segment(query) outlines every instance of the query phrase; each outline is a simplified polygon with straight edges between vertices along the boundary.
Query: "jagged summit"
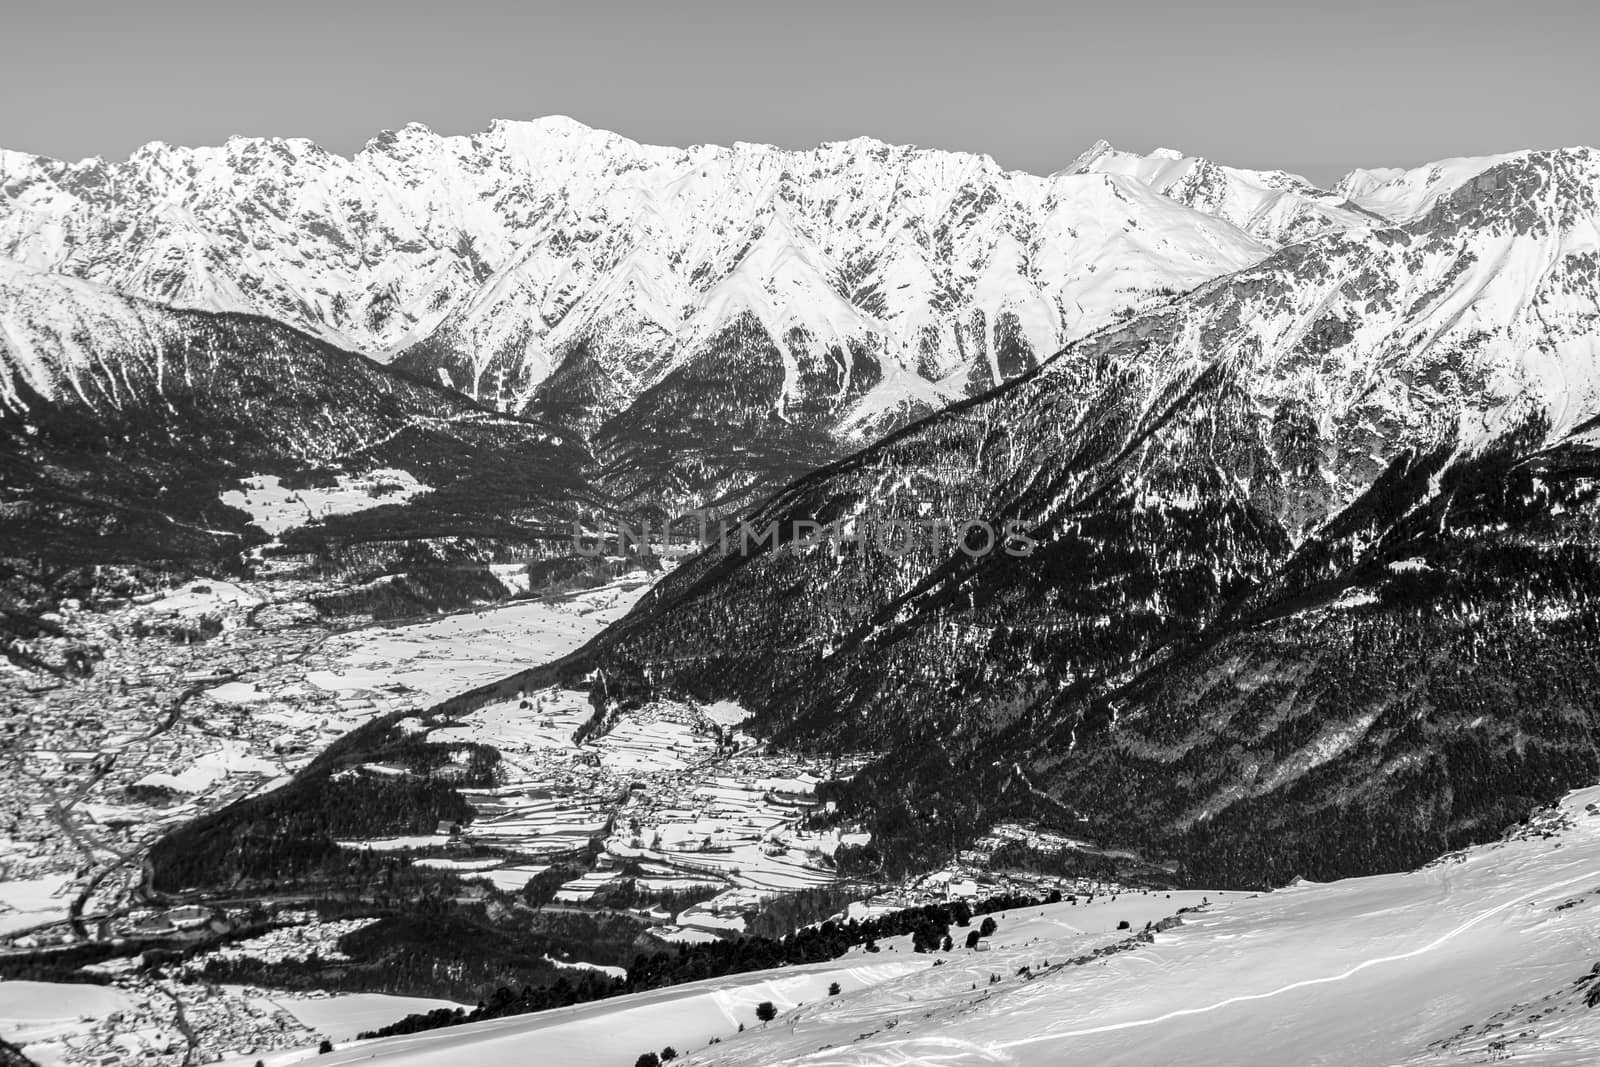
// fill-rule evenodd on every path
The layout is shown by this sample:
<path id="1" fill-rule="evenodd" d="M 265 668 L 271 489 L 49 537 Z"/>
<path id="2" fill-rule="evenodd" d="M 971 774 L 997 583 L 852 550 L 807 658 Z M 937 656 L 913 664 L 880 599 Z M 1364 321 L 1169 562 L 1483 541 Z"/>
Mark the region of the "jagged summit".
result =
<path id="1" fill-rule="evenodd" d="M 1081 173 L 1088 169 L 1098 158 L 1115 151 L 1111 143 L 1104 139 L 1098 139 L 1091 147 L 1083 152 L 1068 166 L 1052 174 L 1051 178 Z"/>

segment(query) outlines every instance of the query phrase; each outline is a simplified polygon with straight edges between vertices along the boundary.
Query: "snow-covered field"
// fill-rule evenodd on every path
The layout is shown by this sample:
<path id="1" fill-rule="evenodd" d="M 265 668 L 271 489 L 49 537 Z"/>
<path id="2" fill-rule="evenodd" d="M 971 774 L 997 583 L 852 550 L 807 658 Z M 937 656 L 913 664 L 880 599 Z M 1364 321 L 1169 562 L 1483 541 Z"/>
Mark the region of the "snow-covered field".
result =
<path id="1" fill-rule="evenodd" d="M 213 614 L 223 615 L 224 626 L 233 621 L 225 616 L 222 609 L 229 606 L 248 607 L 263 603 L 264 599 L 259 593 L 245 586 L 217 579 L 206 579 L 166 591 L 158 597 L 142 598 L 143 608 L 151 615 L 169 614 L 192 617 Z"/>
<path id="2" fill-rule="evenodd" d="M 556 659 L 578 648 L 606 625 L 625 614 L 650 586 L 650 580 L 636 574 L 605 586 L 568 597 L 521 602 L 412 625 L 356 631 L 331 638 L 323 649 L 336 660 L 333 668 L 310 672 L 306 680 L 321 689 L 342 692 L 405 689 L 417 704 L 432 703 L 505 676 L 518 669 Z"/>
<path id="3" fill-rule="evenodd" d="M 409 1014 L 426 1012 L 439 1008 L 472 1007 L 445 1000 L 377 994 L 339 994 L 326 996 L 306 997 L 271 996 L 272 1002 L 287 1011 L 303 1024 L 337 1042 L 349 1041 L 358 1033 L 386 1025 Z"/>
<path id="4" fill-rule="evenodd" d="M 66 892 L 73 880 L 65 875 L 53 875 L 39 878 L 0 882 L 0 936 L 60 918 L 65 915 L 70 901 Z"/>
<path id="5" fill-rule="evenodd" d="M 166 789 L 175 793 L 188 794 L 200 793 L 232 774 L 256 774 L 271 777 L 282 773 L 279 765 L 269 760 L 251 755 L 247 744 L 229 739 L 221 739 L 217 748 L 198 757 L 179 773 L 153 772 L 140 779 L 136 784 Z"/>
<path id="6" fill-rule="evenodd" d="M 163 1024 L 151 1015 L 149 989 L 131 990 L 110 986 L 24 981 L 0 981 L 0 1036 L 26 1048 L 27 1054 L 43 1067 L 81 1062 L 134 1063 L 144 1061 L 144 1047 L 181 1049 L 183 1044 L 178 1028 Z M 300 994 L 274 993 L 243 986 L 216 987 L 211 1007 L 242 1031 L 246 1014 L 266 1017 L 267 1025 L 282 1035 L 282 1029 L 300 1032 L 295 1044 L 324 1037 L 339 1042 L 412 1013 L 441 1008 L 471 1007 L 446 1000 L 374 994 Z M 104 1060 L 88 1046 L 119 1049 L 116 1060 Z M 170 1010 L 171 1001 L 157 994 L 155 1004 Z M 250 1054 L 244 1062 L 253 1064 L 264 1049 Z M 244 1036 L 236 1047 L 249 1048 L 253 1041 Z M 274 1024 L 277 1019 L 286 1025 L 281 1029 Z M 305 1029 L 292 1026 L 297 1020 Z"/>
<path id="7" fill-rule="evenodd" d="M 99 985 L 20 981 L 0 981 L 0 1035 L 15 1043 L 48 1041 L 72 1036 L 84 1027 L 84 1019 L 99 1019 L 131 1007 L 134 1000 L 120 990 Z"/>
<path id="8" fill-rule="evenodd" d="M 1600 791 L 1578 791 L 1507 840 L 1453 854 L 1417 872 L 1296 886 L 1267 894 L 1136 893 L 1003 914 L 991 950 L 917 956 L 893 938 L 871 957 L 859 950 L 830 963 L 729 977 L 563 1010 L 351 1046 L 318 1062 L 413 1067 L 521 1065 L 534 1047 L 548 1067 L 625 1062 L 671 1043 L 687 1063 L 743 1065 L 1010 1064 L 1410 1064 L 1496 1061 L 1577 1067 L 1600 1062 L 1600 1009 L 1584 1005 L 1600 955 Z M 1091 954 L 1169 914 L 1197 905 L 1178 925 L 1109 955 Z M 753 1021 L 753 1004 L 771 999 L 783 1013 L 765 1028 Z M 841 982 L 840 996 L 825 995 L 830 981 Z"/>
<path id="9" fill-rule="evenodd" d="M 848 774 L 863 758 L 857 755 L 835 764 L 760 753 L 752 736 L 723 728 L 748 719 L 748 711 L 728 701 L 705 707 L 678 701 L 657 701 L 633 710 L 581 744 L 575 735 L 594 713 L 587 692 L 552 688 L 519 693 L 460 714 L 442 727 L 407 718 L 400 723 L 434 742 L 469 742 L 493 746 L 501 755 L 507 778 L 495 787 L 461 790 L 476 815 L 458 836 L 463 843 L 502 851 L 504 863 L 475 861 L 465 875 L 487 879 L 500 889 L 518 889 L 557 858 L 572 855 L 603 835 L 612 860 L 642 861 L 647 889 L 725 888 L 729 893 L 677 916 L 679 925 L 736 932 L 745 929 L 745 915 L 776 894 L 831 882 L 834 876 L 821 860 L 837 848 L 841 835 L 801 832 L 796 823 L 816 804 L 815 790 L 823 775 Z M 617 878 L 615 868 L 606 867 L 563 885 L 555 898 L 562 903 L 587 902 Z M 449 837 L 426 837 L 344 842 L 348 846 L 385 850 L 449 846 Z M 560 628 L 542 653 L 549 659 L 561 653 Z M 383 767 L 367 767 L 366 773 L 391 773 Z"/>
<path id="10" fill-rule="evenodd" d="M 255 525 L 275 538 L 287 530 L 333 515 L 352 513 L 388 504 L 401 504 L 430 489 L 406 470 L 380 469 L 357 475 L 339 474 L 333 487 L 291 489 L 283 486 L 279 477 L 268 475 L 254 476 L 243 479 L 243 489 L 224 492 L 221 496 L 222 503 L 246 511 Z"/>
<path id="11" fill-rule="evenodd" d="M 758 754 L 749 735 L 735 734 L 732 749 L 719 745 L 717 719 L 740 723 L 749 713 L 728 702 L 708 708 L 663 700 L 632 711 L 606 731 L 579 745 L 574 735 L 593 713 L 586 693 L 554 688 L 523 694 L 473 710 L 446 727 L 422 728 L 431 741 L 468 741 L 495 746 L 514 777 L 495 788 L 462 790 L 477 814 L 461 834 L 462 841 L 505 851 L 507 866 L 474 865 L 499 888 L 519 888 L 543 867 L 521 863 L 512 857 L 540 859 L 580 850 L 611 827 L 605 846 L 614 860 L 639 860 L 647 873 L 641 884 L 650 889 L 725 888 L 726 894 L 677 915 L 678 925 L 737 932 L 745 928 L 744 916 L 775 894 L 831 882 L 834 874 L 819 861 L 837 847 L 840 835 L 801 832 L 795 824 L 814 804 L 819 775 L 803 759 Z M 602 869 L 563 885 L 555 898 L 564 904 L 588 901 L 617 878 L 615 869 Z M 369 847 L 389 848 L 393 843 L 366 842 Z"/>

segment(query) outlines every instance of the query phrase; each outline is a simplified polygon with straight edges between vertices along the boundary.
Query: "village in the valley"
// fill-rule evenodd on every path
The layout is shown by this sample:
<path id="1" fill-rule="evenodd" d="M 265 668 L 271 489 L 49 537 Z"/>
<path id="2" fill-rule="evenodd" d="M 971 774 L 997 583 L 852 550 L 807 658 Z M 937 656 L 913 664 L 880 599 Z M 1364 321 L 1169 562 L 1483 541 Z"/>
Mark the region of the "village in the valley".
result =
<path id="1" fill-rule="evenodd" d="M 400 713 L 399 725 L 433 742 L 470 742 L 495 748 L 501 756 L 493 787 L 462 790 L 474 817 L 415 837 L 339 841 L 340 847 L 415 855 L 414 863 L 512 893 L 557 862 L 587 850 L 594 862 L 554 892 L 558 905 L 587 908 L 625 876 L 644 899 L 673 893 L 697 901 L 675 910 L 646 903 L 632 910 L 664 944 L 736 935 L 766 900 L 836 881 L 831 856 L 841 845 L 865 843 L 866 834 L 806 828 L 807 816 L 819 810 L 818 783 L 852 775 L 869 753 L 823 760 L 773 754 L 740 727 L 748 713 L 734 704 L 649 703 L 581 742 L 576 739 L 594 712 L 586 693 L 559 689 L 525 692 L 440 721 L 425 714 L 439 700 L 572 650 L 631 605 L 650 583 L 639 571 L 590 591 L 388 626 L 328 623 L 311 602 L 318 585 L 269 573 L 248 581 L 194 580 L 96 612 L 65 604 L 54 623 L 100 653 L 91 674 L 53 679 L 13 669 L 0 674 L 0 729 L 6 766 L 0 781 L 0 953 L 21 954 L 137 938 L 203 939 L 229 933 L 230 917 L 203 906 L 151 908 L 140 895 L 144 853 L 161 835 L 198 816 L 284 784 L 332 741 L 379 715 Z M 216 1062 L 338 1039 L 443 1002 L 365 994 L 284 993 L 196 980 L 211 955 L 262 960 L 337 959 L 339 939 L 369 920 L 322 921 L 313 913 L 278 912 L 276 930 L 223 945 L 155 977 L 129 955 L 85 963 L 82 987 L 12 982 L 5 1032 L 51 1063 L 171 1065 Z M 850 907 L 856 915 L 949 898 L 1033 887 L 1037 878 L 990 875 L 976 852 L 910 886 L 880 887 Z M 343 773 L 392 775 L 406 770 L 372 763 Z"/>

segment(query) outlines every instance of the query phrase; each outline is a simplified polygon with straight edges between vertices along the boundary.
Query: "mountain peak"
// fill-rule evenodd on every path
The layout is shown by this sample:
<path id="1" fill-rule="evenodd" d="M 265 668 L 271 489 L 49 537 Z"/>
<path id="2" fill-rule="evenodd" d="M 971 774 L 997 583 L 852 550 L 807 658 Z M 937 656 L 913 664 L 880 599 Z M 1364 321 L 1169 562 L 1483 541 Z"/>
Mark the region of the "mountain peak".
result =
<path id="1" fill-rule="evenodd" d="M 411 145 L 422 141 L 435 139 L 435 135 L 430 128 L 419 122 L 408 122 L 398 130 L 383 130 L 369 140 L 358 155 L 387 152 L 400 145 Z"/>
<path id="2" fill-rule="evenodd" d="M 1594 148 L 1570 147 L 1561 149 L 1527 150 L 1483 156 L 1450 158 L 1407 169 L 1397 168 L 1358 169 L 1349 173 L 1335 185 L 1335 192 L 1372 214 L 1399 223 L 1421 218 L 1442 202 L 1450 199 L 1460 190 L 1475 186 L 1479 178 L 1510 164 L 1518 170 L 1530 173 L 1542 167 L 1553 172 L 1560 167 L 1580 176 L 1585 168 L 1593 166 Z M 1505 171 L 1502 180 L 1522 180 Z"/>
<path id="3" fill-rule="evenodd" d="M 558 140 L 573 140 L 597 137 L 608 140 L 627 141 L 620 134 L 593 127 L 564 114 L 553 114 L 523 119 L 496 118 L 490 121 L 484 133 L 491 137 L 519 136 Z"/>
<path id="4" fill-rule="evenodd" d="M 596 129 L 565 114 L 550 114 L 527 120 L 527 124 L 551 133 L 564 135 L 594 133 Z M 492 125 L 506 120 L 495 120 Z"/>
<path id="5" fill-rule="evenodd" d="M 1096 161 L 1106 155 L 1116 151 L 1111 143 L 1104 139 L 1098 139 L 1090 148 L 1080 154 L 1072 163 L 1051 175 L 1052 178 L 1077 174 L 1085 171 Z"/>

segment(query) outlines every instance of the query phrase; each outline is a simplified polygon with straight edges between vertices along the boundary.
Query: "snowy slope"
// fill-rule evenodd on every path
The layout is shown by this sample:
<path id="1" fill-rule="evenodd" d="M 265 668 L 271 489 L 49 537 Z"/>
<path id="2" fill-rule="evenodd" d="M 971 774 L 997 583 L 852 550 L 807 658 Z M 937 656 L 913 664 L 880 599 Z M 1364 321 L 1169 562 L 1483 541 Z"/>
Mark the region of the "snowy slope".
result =
<path id="1" fill-rule="evenodd" d="M 1395 222 L 1404 222 L 1422 215 L 1436 202 L 1487 169 L 1513 158 L 1520 152 L 1478 157 L 1458 157 L 1435 162 L 1411 169 L 1398 168 L 1356 169 L 1336 183 L 1334 191 L 1360 207 Z"/>
<path id="2" fill-rule="evenodd" d="M 783 386 L 757 409 L 855 441 L 1022 373 L 1060 348 L 1126 315 L 1253 264 L 1286 245 L 1334 233 L 1358 239 L 1389 222 L 1412 221 L 1485 170 L 1529 153 L 1446 161 L 1409 171 L 1355 171 L 1330 192 L 1289 173 L 1229 167 L 1164 148 L 1143 156 L 1098 144 L 1053 176 L 1003 171 L 989 157 L 893 146 L 864 137 L 797 152 L 761 145 L 650 147 L 558 117 L 496 122 L 475 136 L 441 137 L 417 124 L 381 134 L 349 159 L 305 141 L 238 138 L 210 148 L 148 144 L 124 161 L 59 161 L 0 151 L 0 256 L 184 307 L 260 313 L 455 388 L 502 411 L 561 409 L 587 429 L 613 416 L 682 367 L 722 360 L 724 377 L 748 373 L 718 340 L 750 314 L 782 362 Z M 806 361 L 849 365 L 845 375 L 807 376 Z M 573 358 L 582 362 L 579 386 L 559 372 Z"/>
<path id="3" fill-rule="evenodd" d="M 1302 177 L 1281 171 L 1258 171 L 1222 166 L 1204 158 L 1187 156 L 1174 149 L 1158 148 L 1147 156 L 1117 150 L 1102 140 L 1065 170 L 1066 174 L 1089 173 L 1116 174 L 1134 178 L 1162 195 L 1237 226 L 1254 237 L 1275 246 L 1302 239 L 1332 228 L 1345 229 L 1370 225 L 1372 217 L 1356 205 L 1347 202 L 1347 192 L 1321 190 Z"/>
<path id="4" fill-rule="evenodd" d="M 1077 360 L 1061 360 L 1044 373 L 1065 383 L 1079 376 L 1082 358 L 1097 352 L 1148 361 L 1161 383 L 1191 380 L 1211 366 L 1237 379 L 1250 394 L 1257 417 L 1282 417 L 1299 410 L 1316 422 L 1318 470 L 1341 504 L 1369 482 L 1395 447 L 1452 432 L 1470 446 L 1531 415 L 1547 422 L 1546 438 L 1559 441 L 1600 410 L 1600 152 L 1578 149 L 1517 155 L 1465 179 L 1404 227 L 1327 233 L 1289 248 L 1193 295 L 1080 346 Z"/>
<path id="5" fill-rule="evenodd" d="M 145 371 L 158 378 L 164 372 L 160 353 L 170 332 L 168 317 L 157 307 L 129 300 L 92 283 L 31 270 L 11 261 L 0 260 L 0 407 L 24 411 L 29 393 L 48 399 L 66 396 L 97 405 L 103 395 L 113 406 L 124 401 L 129 377 Z M 133 368 L 120 365 L 124 358 L 134 363 Z"/>
<path id="6" fill-rule="evenodd" d="M 1132 196 L 1107 196 L 1101 182 L 1063 176 L 1047 180 L 1000 170 L 987 158 L 893 148 L 865 139 L 797 154 L 753 145 L 693 150 L 670 165 L 643 164 L 605 191 L 563 190 L 564 198 L 485 288 L 489 292 L 448 313 L 432 335 L 403 352 L 404 365 L 420 370 L 443 365 L 461 389 L 506 407 L 525 404 L 562 354 L 581 344 L 625 393 L 637 394 L 705 353 L 708 341 L 748 312 L 787 360 L 781 414 L 811 398 L 795 392 L 794 343 L 817 355 L 858 347 L 868 353 L 877 376 L 992 385 L 1159 292 L 1175 292 L 1257 260 L 1271 248 L 1233 227 L 1139 188 Z M 1028 353 L 1007 370 L 992 351 L 1010 343 Z M 891 405 L 878 397 L 845 424 L 858 426 Z"/>
<path id="7" fill-rule="evenodd" d="M 1037 977 L 1023 982 L 1006 969 L 1004 983 L 972 992 L 967 985 L 1014 958 L 929 970 L 858 996 L 799 1012 L 794 1026 L 732 1040 L 688 1062 L 729 1064 L 1072 1063 L 1303 1064 L 1485 1062 L 1508 1055 L 1517 1062 L 1580 1065 L 1600 1058 L 1600 1015 L 1584 1004 L 1600 949 L 1593 938 L 1600 902 L 1600 788 L 1569 795 L 1545 831 L 1459 853 L 1418 872 L 1299 887 L 1211 906 L 1141 947 L 1086 965 L 1039 971 L 1039 962 L 1082 951 L 1071 940 L 1042 939 L 1019 957 L 1033 963 Z"/>
<path id="8" fill-rule="evenodd" d="M 1600 1013 L 1586 1006 L 1600 949 L 1592 933 L 1600 916 L 1600 787 L 1577 791 L 1500 842 L 1457 852 L 1415 872 L 1296 886 L 1266 894 L 1134 894 L 1090 904 L 1062 904 L 1001 916 L 992 951 L 920 956 L 888 951 L 821 964 L 740 975 L 555 1011 L 352 1045 L 316 1062 L 425 1067 L 466 1061 L 486 1067 L 524 1063 L 532 1046 L 551 1067 L 632 1060 L 637 1053 L 674 1043 L 686 1064 L 750 1065 L 1057 1064 L 1063 1063 L 1236 1065 L 1485 1062 L 1508 1055 L 1517 1062 L 1578 1067 L 1600 1059 Z M 1128 920 L 1131 930 L 1198 905 L 1148 941 L 1115 931 L 1114 923 Z M 783 1012 L 767 1027 L 751 1023 L 753 1004 L 772 999 Z M 315 1055 L 309 1051 L 267 1060 L 273 1066 Z M 840 981 L 841 995 L 826 996 L 827 982 Z M 1115 944 L 1123 950 L 1095 956 L 1096 949 Z"/>

